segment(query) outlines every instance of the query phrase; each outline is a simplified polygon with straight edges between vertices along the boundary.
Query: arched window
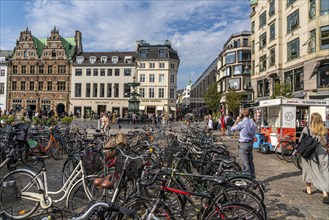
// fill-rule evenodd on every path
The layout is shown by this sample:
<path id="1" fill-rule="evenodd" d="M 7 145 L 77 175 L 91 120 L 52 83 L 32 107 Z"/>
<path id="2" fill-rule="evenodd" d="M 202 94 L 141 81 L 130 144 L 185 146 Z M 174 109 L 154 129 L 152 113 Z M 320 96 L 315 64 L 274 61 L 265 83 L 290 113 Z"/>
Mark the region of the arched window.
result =
<path id="1" fill-rule="evenodd" d="M 24 57 L 27 57 L 28 55 L 27 51 L 25 49 L 24 53 Z"/>
<path id="2" fill-rule="evenodd" d="M 54 50 L 52 50 L 52 57 L 56 57 L 56 51 Z"/>

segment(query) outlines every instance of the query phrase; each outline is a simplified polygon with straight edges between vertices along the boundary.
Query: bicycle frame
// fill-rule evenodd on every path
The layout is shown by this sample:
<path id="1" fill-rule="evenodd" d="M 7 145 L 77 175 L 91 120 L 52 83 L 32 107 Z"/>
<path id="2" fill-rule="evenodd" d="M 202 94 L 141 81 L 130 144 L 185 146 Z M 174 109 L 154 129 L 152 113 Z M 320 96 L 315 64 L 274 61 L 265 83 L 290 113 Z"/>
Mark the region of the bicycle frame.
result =
<path id="1" fill-rule="evenodd" d="M 27 169 L 18 169 L 27 172 L 33 175 L 32 181 L 23 188 L 21 194 L 22 198 L 33 201 L 40 202 L 40 206 L 44 209 L 49 208 L 53 202 L 57 203 L 65 199 L 69 195 L 71 191 L 77 183 L 76 181 L 81 174 L 83 176 L 80 178 L 83 182 L 84 191 L 90 201 L 92 197 L 86 186 L 85 177 L 85 173 L 82 164 L 81 159 L 78 164 L 74 170 L 61 188 L 57 191 L 49 191 L 48 189 L 47 174 L 45 166 L 37 173 Z M 41 193 L 28 192 L 27 190 L 31 187 L 34 182 L 38 182 L 41 188 L 40 189 Z M 52 200 L 51 195 L 57 195 L 64 192 L 63 196 L 57 200 Z M 67 203 L 68 205 L 68 200 Z"/>

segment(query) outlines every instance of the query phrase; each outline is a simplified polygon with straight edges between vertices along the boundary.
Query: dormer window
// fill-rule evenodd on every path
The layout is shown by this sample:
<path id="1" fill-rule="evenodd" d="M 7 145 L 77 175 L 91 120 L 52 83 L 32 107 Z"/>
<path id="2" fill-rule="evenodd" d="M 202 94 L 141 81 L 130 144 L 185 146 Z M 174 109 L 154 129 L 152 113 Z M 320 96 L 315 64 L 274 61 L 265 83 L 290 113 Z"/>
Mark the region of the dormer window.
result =
<path id="1" fill-rule="evenodd" d="M 159 49 L 159 58 L 166 58 L 167 57 L 166 54 L 167 54 L 166 51 L 167 53 L 166 49 Z"/>
<path id="2" fill-rule="evenodd" d="M 96 62 L 96 56 L 91 56 L 90 59 L 90 63 L 93 64 Z"/>
<path id="3" fill-rule="evenodd" d="M 118 63 L 118 61 L 119 57 L 117 56 L 113 56 L 112 59 L 112 63 L 114 64 Z"/>
<path id="4" fill-rule="evenodd" d="M 101 63 L 106 63 L 108 58 L 107 56 L 101 56 Z"/>
<path id="5" fill-rule="evenodd" d="M 132 62 L 132 56 L 126 56 L 125 59 L 125 63 L 131 64 Z"/>
<path id="6" fill-rule="evenodd" d="M 84 61 L 84 57 L 82 56 L 77 56 L 76 61 L 79 65 L 80 64 Z"/>
<path id="7" fill-rule="evenodd" d="M 146 49 L 141 49 L 139 53 L 141 59 L 142 58 L 147 58 L 148 56 L 148 50 Z"/>

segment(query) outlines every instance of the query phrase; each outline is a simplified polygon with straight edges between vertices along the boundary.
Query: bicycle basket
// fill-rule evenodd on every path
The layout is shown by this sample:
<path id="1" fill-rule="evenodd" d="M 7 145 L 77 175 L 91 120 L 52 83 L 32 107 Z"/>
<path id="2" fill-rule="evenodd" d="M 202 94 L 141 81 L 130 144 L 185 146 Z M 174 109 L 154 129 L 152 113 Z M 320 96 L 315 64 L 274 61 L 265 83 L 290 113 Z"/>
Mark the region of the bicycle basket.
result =
<path id="1" fill-rule="evenodd" d="M 95 173 L 99 171 L 103 168 L 102 151 L 102 149 L 98 147 L 91 147 L 81 152 L 80 153 L 80 154 L 83 166 L 85 171 L 87 175 L 90 175 Z"/>
<path id="2" fill-rule="evenodd" d="M 141 159 L 138 159 L 134 160 L 130 160 L 128 166 L 126 170 L 126 177 L 130 179 L 138 179 L 141 175 L 141 173 L 143 169 L 143 162 Z M 121 174 L 123 170 L 124 164 L 126 158 L 120 153 L 116 156 L 115 165 L 115 172 L 119 174 Z M 137 153 L 132 154 L 132 153 L 127 154 L 134 157 L 139 155 L 135 154 Z"/>
<path id="3" fill-rule="evenodd" d="M 27 141 L 28 132 L 29 126 L 27 123 L 20 123 L 16 125 L 16 129 L 20 129 L 19 130 L 15 132 L 16 138 L 16 140 L 23 141 Z"/>
<path id="4" fill-rule="evenodd" d="M 0 132 L 0 142 L 3 143 L 8 143 L 10 139 L 10 132 L 8 132 L 4 130 L 1 129 Z"/>
<path id="5" fill-rule="evenodd" d="M 168 164 L 167 165 L 167 166 L 171 166 L 172 163 L 174 159 L 174 155 L 180 151 L 180 148 L 177 142 L 177 144 L 173 144 L 173 143 L 169 145 L 165 148 L 164 153 L 163 161 Z"/>

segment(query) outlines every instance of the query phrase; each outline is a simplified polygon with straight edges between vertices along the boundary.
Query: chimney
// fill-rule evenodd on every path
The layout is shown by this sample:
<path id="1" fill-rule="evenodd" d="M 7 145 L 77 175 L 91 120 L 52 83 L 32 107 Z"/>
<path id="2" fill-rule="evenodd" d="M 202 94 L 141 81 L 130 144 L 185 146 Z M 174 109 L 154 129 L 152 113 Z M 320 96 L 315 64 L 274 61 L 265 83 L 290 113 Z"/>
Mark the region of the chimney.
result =
<path id="1" fill-rule="evenodd" d="M 75 33 L 76 49 L 76 51 L 77 55 L 83 52 L 82 41 L 82 33 L 80 31 L 76 30 Z"/>

